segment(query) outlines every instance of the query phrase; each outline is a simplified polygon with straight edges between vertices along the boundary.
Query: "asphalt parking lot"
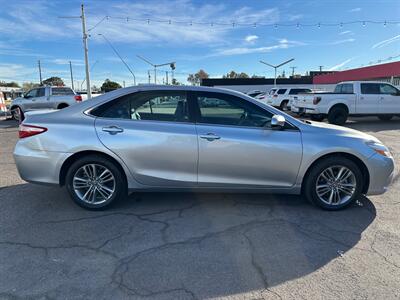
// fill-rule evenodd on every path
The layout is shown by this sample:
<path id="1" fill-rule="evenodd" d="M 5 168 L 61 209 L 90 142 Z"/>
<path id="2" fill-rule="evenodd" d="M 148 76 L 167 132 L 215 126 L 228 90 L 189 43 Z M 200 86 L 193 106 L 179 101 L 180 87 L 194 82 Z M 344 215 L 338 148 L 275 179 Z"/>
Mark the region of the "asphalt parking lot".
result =
<path id="1" fill-rule="evenodd" d="M 340 212 L 328 212 L 315 208 L 297 196 L 254 194 L 222 194 L 154 193 L 132 195 L 127 201 L 103 212 L 86 211 L 73 204 L 64 189 L 28 184 L 19 178 L 11 153 L 17 140 L 17 128 L 13 121 L 0 120 L 0 299 L 32 298 L 37 299 L 203 299 L 207 298 L 270 299 L 400 299 L 400 180 L 397 176 L 391 188 L 385 195 L 361 198 L 354 206 Z M 400 118 L 385 123 L 375 118 L 362 118 L 348 124 L 348 126 L 375 135 L 391 149 L 399 169 L 400 163 Z"/>

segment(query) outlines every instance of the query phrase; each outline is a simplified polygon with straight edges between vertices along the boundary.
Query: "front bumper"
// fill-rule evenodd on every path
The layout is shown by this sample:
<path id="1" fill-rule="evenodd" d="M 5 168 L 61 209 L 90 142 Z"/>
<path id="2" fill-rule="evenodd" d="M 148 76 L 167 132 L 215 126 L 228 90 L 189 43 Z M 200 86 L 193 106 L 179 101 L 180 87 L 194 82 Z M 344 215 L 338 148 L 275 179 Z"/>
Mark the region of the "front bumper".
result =
<path id="1" fill-rule="evenodd" d="M 14 159 L 21 178 L 26 181 L 29 182 L 45 184 L 59 184 L 59 177 L 62 164 L 67 158 L 71 154 L 62 152 L 54 152 L 38 150 L 32 150 L 24 145 L 24 141 L 20 140 L 17 144 L 14 151 Z"/>
<path id="2" fill-rule="evenodd" d="M 394 162 L 393 158 L 389 158 L 379 154 L 375 154 L 368 159 L 368 166 L 370 178 L 369 188 L 366 195 L 377 195 L 385 193 L 392 182 L 397 172 Z"/>

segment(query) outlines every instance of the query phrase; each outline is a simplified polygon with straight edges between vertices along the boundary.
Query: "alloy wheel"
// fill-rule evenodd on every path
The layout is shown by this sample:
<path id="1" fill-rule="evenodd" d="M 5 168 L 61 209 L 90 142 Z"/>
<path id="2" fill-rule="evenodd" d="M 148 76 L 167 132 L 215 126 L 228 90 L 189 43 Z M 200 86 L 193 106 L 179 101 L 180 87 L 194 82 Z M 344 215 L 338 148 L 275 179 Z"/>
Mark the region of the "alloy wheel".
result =
<path id="1" fill-rule="evenodd" d="M 97 164 L 91 163 L 93 164 L 86 164 L 79 168 L 75 173 L 72 181 L 73 189 L 75 193 L 79 198 L 82 201 L 89 204 L 94 205 L 102 204 L 108 200 L 114 195 L 116 187 L 116 181 L 111 171 L 103 165 Z"/>
<path id="2" fill-rule="evenodd" d="M 356 190 L 357 184 L 356 178 L 353 172 L 348 168 L 344 166 L 336 165 L 338 166 L 332 166 L 327 168 L 321 172 L 316 181 L 316 193 L 319 199 L 326 204 L 331 205 L 339 205 L 343 204 L 347 202 L 351 199 L 354 194 Z"/>

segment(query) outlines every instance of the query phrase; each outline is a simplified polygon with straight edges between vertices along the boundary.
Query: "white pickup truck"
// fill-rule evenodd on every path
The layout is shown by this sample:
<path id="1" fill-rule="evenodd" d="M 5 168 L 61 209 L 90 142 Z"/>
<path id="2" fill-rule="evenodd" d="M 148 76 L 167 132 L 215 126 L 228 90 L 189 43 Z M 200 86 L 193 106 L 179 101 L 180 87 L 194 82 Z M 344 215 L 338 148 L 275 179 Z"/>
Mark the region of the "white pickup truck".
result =
<path id="1" fill-rule="evenodd" d="M 82 97 L 74 92 L 71 88 L 67 87 L 59 87 L 45 86 L 32 89 L 25 94 L 21 97 L 17 98 L 12 101 L 10 109 L 12 117 L 17 120 L 23 120 L 25 112 L 36 110 L 51 109 L 61 109 L 77 103 L 82 101 Z"/>
<path id="2" fill-rule="evenodd" d="M 312 120 L 321 121 L 327 116 L 329 123 L 340 125 L 344 124 L 349 116 L 377 116 L 382 120 L 389 120 L 396 115 L 400 117 L 400 92 L 397 88 L 390 84 L 382 82 L 362 81 L 341 82 L 336 85 L 334 92 L 329 93 L 323 92 L 300 95 L 295 96 L 290 104 L 292 112 L 299 114 L 309 114 Z"/>

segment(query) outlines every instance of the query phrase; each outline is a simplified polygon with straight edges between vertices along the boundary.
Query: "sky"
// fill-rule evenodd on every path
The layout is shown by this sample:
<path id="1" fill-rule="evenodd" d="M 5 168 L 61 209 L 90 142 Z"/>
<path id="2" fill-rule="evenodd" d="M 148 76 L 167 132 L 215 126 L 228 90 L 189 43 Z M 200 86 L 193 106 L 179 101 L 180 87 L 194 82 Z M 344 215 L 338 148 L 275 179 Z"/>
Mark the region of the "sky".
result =
<path id="1" fill-rule="evenodd" d="M 136 56 L 141 55 L 153 63 L 158 64 L 176 61 L 175 79 L 185 84 L 188 74 L 203 69 L 212 77 L 220 77 L 232 70 L 262 76 L 273 77 L 273 69 L 261 64 L 259 59 L 275 65 L 292 58 L 296 59 L 280 69 L 290 75 L 292 71 L 291 67 L 295 67 L 295 73 L 303 74 L 308 71 L 318 69 L 339 71 L 378 62 L 391 61 L 386 59 L 400 55 L 400 0 L 331 1 L 325 0 L 295 1 L 249 0 L 212 1 L 208 0 L 128 1 L 113 0 L 83 1 L 89 32 L 89 60 L 92 84 L 99 86 L 107 78 L 128 85 L 133 85 L 133 77 L 104 38 L 108 39 L 134 73 L 138 83 L 146 83 L 151 67 Z M 41 61 L 43 77 L 60 76 L 70 86 L 69 61 L 72 62 L 75 86 L 80 86 L 85 76 L 82 37 L 82 26 L 80 18 L 60 18 L 80 15 L 82 1 L 0 0 L 0 81 L 39 82 L 37 63 Z M 168 67 L 160 67 L 157 78 L 160 84 L 164 78 Z M 354 21 L 386 21 L 386 24 L 361 23 L 347 24 Z M 324 26 L 323 23 L 336 23 L 336 26 Z"/>

